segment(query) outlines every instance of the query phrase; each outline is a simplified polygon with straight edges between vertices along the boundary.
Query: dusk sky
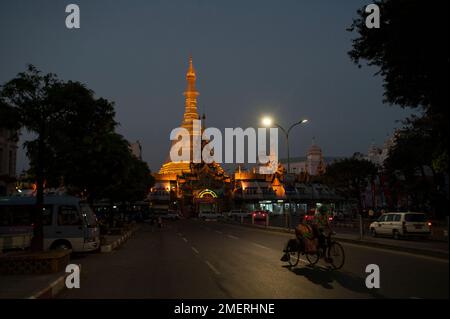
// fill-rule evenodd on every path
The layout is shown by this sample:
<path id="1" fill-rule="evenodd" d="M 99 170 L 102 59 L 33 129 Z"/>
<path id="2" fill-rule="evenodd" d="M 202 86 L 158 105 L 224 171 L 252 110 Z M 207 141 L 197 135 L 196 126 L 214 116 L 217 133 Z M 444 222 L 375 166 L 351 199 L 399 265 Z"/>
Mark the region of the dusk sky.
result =
<path id="1" fill-rule="evenodd" d="M 291 156 L 303 156 L 314 138 L 326 156 L 346 156 L 358 151 L 365 153 L 372 142 L 380 145 L 410 112 L 382 103 L 382 80 L 372 75 L 378 70 L 371 68 L 358 69 L 350 60 L 347 54 L 351 47 L 351 39 L 356 36 L 346 31 L 356 14 L 356 10 L 368 3 L 360 0 L 332 1 L 140 1 L 135 0 L 121 1 L 0 1 L 0 83 L 2 84 L 24 70 L 27 63 L 32 63 L 43 71 L 56 73 L 61 79 L 81 81 L 95 91 L 97 97 L 103 97 L 115 102 L 119 132 L 130 141 L 140 140 L 143 148 L 143 157 L 153 171 L 157 170 L 168 155 L 170 130 L 180 125 L 183 116 L 185 80 L 189 55 L 193 56 L 199 93 L 199 113 L 206 113 L 208 126 L 214 126 L 222 130 L 226 127 L 259 127 L 261 115 L 272 114 L 282 126 L 288 126 L 301 117 L 311 119 L 307 126 L 294 129 L 291 139 Z M 70 3 L 79 4 L 81 12 L 81 29 L 68 30 L 65 25 L 65 7 Z M 18 164 L 19 172 L 28 165 L 25 154 L 20 145 Z M 22 134 L 21 144 L 30 135 Z M 284 155 L 284 147 L 280 147 L 280 154 Z"/>

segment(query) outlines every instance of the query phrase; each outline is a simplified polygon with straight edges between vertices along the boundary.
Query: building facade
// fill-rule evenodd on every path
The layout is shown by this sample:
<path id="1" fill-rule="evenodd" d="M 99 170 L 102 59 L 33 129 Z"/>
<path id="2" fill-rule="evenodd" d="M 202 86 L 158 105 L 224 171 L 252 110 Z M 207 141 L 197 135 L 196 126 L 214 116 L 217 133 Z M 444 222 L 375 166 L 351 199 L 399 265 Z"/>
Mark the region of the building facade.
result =
<path id="1" fill-rule="evenodd" d="M 158 173 L 154 174 L 155 184 L 151 189 L 148 197 L 154 209 L 177 210 L 187 217 L 195 216 L 204 211 L 223 212 L 233 209 L 242 209 L 248 211 L 259 209 L 267 210 L 275 214 L 283 214 L 287 212 L 304 212 L 310 209 L 314 209 L 322 203 L 335 204 L 339 199 L 331 189 L 319 183 L 311 182 L 311 176 L 322 175 L 325 171 L 325 163 L 321 149 L 313 141 L 306 157 L 301 163 L 291 162 L 291 173 L 287 174 L 283 164 L 278 165 L 276 172 L 272 174 L 259 174 L 258 166 L 251 170 L 243 170 L 239 167 L 233 174 L 227 174 L 218 163 L 193 163 L 193 161 L 171 161 L 170 156 L 161 167 Z M 184 93 L 185 99 L 184 115 L 181 127 L 186 129 L 189 134 L 190 146 L 180 146 L 188 151 L 193 159 L 192 140 L 204 130 L 204 115 L 201 119 L 197 111 L 197 98 L 199 94 L 196 88 L 196 75 L 193 65 L 192 58 L 190 58 L 188 70 L 186 76 L 187 88 Z M 193 127 L 193 120 L 201 120 L 202 127 L 198 130 Z"/>
<path id="2" fill-rule="evenodd" d="M 303 174 L 305 173 L 311 176 L 316 176 L 324 174 L 326 170 L 326 161 L 323 155 L 322 150 L 315 142 L 314 138 L 311 145 L 307 151 L 306 157 L 297 157 L 291 158 L 290 163 L 290 172 L 287 173 L 296 174 Z M 287 172 L 287 159 L 281 159 L 280 161 Z"/>
<path id="3" fill-rule="evenodd" d="M 158 173 L 154 174 L 155 184 L 149 194 L 149 199 L 153 208 L 173 209 L 177 210 L 187 217 L 191 216 L 195 216 L 204 211 L 217 212 L 227 210 L 229 206 L 230 192 L 230 178 L 218 163 L 193 162 L 194 151 L 193 150 L 193 140 L 203 133 L 204 128 L 203 124 L 206 116 L 200 117 L 197 110 L 197 98 L 199 94 L 196 88 L 196 75 L 191 57 L 189 60 L 189 67 L 186 75 L 187 87 L 184 93 L 185 99 L 185 105 L 183 119 L 181 127 L 187 130 L 189 145 L 183 145 L 177 144 L 177 149 L 180 148 L 189 152 L 190 160 L 172 161 L 170 155 L 164 164 L 163 164 Z M 200 129 L 195 128 L 193 120 L 198 120 L 202 121 L 202 125 Z"/>

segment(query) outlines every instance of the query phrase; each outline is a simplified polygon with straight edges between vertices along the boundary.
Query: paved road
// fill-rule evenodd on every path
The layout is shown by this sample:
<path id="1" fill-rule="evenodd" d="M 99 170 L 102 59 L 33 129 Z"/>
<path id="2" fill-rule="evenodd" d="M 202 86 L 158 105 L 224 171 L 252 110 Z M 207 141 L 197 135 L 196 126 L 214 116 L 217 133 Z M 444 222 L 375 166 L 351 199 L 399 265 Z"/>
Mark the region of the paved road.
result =
<path id="1" fill-rule="evenodd" d="M 331 271 L 324 265 L 309 267 L 302 264 L 293 269 L 288 269 L 280 260 L 282 246 L 291 235 L 214 222 L 205 222 L 197 220 L 181 220 L 169 223 L 165 229 L 152 231 L 151 226 L 145 226 L 120 249 L 108 254 L 89 255 L 77 257 L 72 261 L 82 265 L 81 288 L 66 291 L 61 294 L 59 298 L 375 298 L 448 298 L 449 273 L 447 260 L 349 244 L 343 244 L 348 258 L 343 269 L 339 271 Z M 381 288 L 377 290 L 368 290 L 365 285 L 365 266 L 372 263 L 379 265 L 381 272 Z"/>

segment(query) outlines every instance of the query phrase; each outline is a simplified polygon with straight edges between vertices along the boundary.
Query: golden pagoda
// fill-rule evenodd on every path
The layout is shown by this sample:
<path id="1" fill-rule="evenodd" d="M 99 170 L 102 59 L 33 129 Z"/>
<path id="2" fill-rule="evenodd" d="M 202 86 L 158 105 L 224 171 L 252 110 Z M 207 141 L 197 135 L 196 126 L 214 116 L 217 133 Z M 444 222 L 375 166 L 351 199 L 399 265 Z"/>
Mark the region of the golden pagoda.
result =
<path id="1" fill-rule="evenodd" d="M 191 161 L 181 161 L 175 162 L 171 161 L 170 156 L 166 162 L 162 166 L 159 171 L 159 174 L 168 174 L 181 175 L 184 173 L 189 173 L 192 171 L 191 166 L 193 155 L 193 137 L 197 134 L 201 134 L 201 132 L 194 132 L 193 127 L 193 120 L 200 120 L 197 110 L 197 97 L 199 94 L 195 87 L 196 75 L 193 65 L 192 56 L 189 59 L 189 67 L 186 76 L 187 84 L 187 88 L 184 93 L 185 99 L 185 110 L 181 127 L 187 129 L 189 132 L 190 148 L 190 155 Z"/>

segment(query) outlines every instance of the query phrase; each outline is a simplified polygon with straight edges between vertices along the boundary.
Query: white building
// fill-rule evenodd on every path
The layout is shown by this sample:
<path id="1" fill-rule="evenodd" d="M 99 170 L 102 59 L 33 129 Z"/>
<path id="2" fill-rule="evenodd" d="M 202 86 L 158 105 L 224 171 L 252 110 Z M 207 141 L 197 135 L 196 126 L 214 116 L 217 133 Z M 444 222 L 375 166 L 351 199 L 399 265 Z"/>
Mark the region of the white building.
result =
<path id="1" fill-rule="evenodd" d="M 0 128 L 0 195 L 10 194 L 14 191 L 16 174 L 17 143 L 17 139 L 12 132 L 7 130 L 3 128 Z"/>
<path id="2" fill-rule="evenodd" d="M 369 148 L 366 159 L 368 160 L 379 167 L 383 167 L 385 161 L 389 155 L 389 151 L 395 143 L 397 133 L 394 133 L 393 135 L 387 138 L 382 147 L 376 146 L 373 142 L 372 144 Z"/>
<path id="3" fill-rule="evenodd" d="M 322 152 L 321 148 L 316 144 L 314 138 L 310 147 L 307 152 L 306 157 L 298 157 L 290 159 L 290 173 L 298 174 L 305 173 L 312 176 L 323 174 L 325 171 L 326 166 L 324 158 Z M 283 166 L 287 171 L 287 160 L 283 158 L 280 162 L 281 162 Z"/>

